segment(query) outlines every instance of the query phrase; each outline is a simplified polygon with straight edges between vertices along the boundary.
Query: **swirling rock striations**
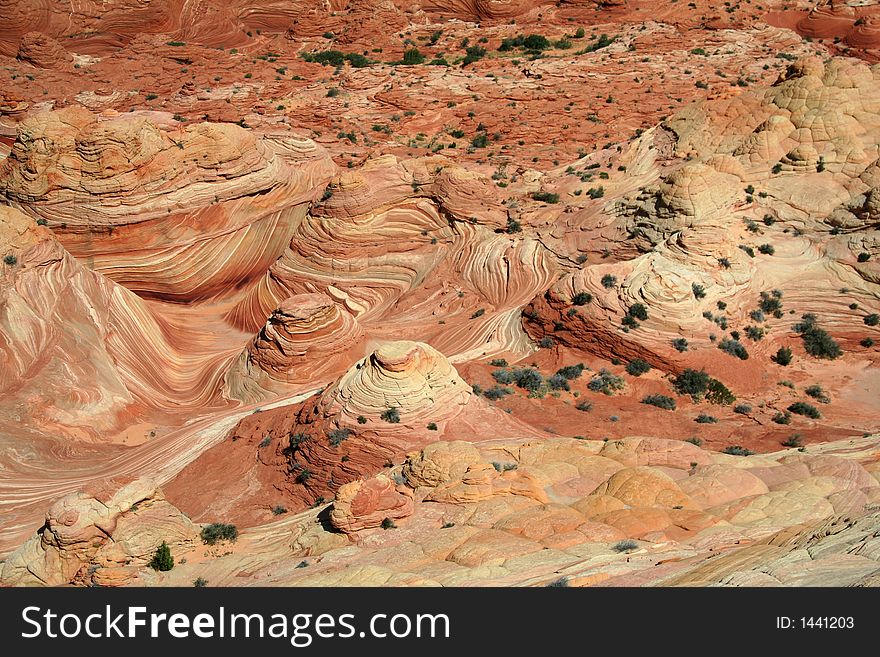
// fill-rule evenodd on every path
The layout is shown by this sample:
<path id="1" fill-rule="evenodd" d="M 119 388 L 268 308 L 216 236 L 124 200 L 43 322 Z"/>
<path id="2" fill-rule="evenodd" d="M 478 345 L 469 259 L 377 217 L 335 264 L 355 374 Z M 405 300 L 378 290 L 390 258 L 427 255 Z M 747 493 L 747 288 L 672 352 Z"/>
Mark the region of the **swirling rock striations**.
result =
<path id="1" fill-rule="evenodd" d="M 301 384 L 326 375 L 336 375 L 346 369 L 351 360 L 351 354 L 363 341 L 363 332 L 350 311 L 324 294 L 314 293 L 290 296 L 271 314 L 262 330 L 258 333 L 225 376 L 225 395 L 229 398 L 253 401 L 269 397 L 294 385 Z"/>
<path id="2" fill-rule="evenodd" d="M 236 125 L 203 123 L 182 128 L 163 127 L 145 118 L 119 117 L 103 121 L 79 107 L 36 115 L 20 123 L 11 155 L 0 164 L 0 194 L 32 216 L 46 220 L 66 249 L 99 272 L 143 296 L 180 302 L 195 301 L 226 294 L 260 277 L 285 249 L 296 226 L 308 210 L 308 204 L 335 168 L 325 153 L 311 141 L 271 135 L 262 139 Z"/>
<path id="3" fill-rule="evenodd" d="M 178 411 L 182 408 L 221 404 L 218 365 L 235 353 L 209 349 L 203 354 L 186 346 L 198 342 L 198 329 L 177 328 L 165 317 L 157 314 L 138 296 L 79 263 L 53 237 L 51 231 L 12 207 L 0 205 L 0 235 L 7 248 L 0 271 L 0 391 L 10 403 L 3 408 L 4 420 L 38 429 L 48 427 L 55 436 L 91 441 L 105 441 L 136 418 L 144 419 L 157 411 Z M 163 364 L 160 376 L 156 364 Z"/>

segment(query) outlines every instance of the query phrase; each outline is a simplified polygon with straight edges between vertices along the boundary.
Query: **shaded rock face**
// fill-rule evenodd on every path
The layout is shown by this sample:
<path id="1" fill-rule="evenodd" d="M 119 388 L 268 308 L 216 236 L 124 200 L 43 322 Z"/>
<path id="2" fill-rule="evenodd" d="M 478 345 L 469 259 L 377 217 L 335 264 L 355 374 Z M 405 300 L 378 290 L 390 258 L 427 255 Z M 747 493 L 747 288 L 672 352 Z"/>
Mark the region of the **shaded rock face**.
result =
<path id="1" fill-rule="evenodd" d="M 137 571 L 149 562 L 162 542 L 166 542 L 174 553 L 193 546 L 199 531 L 189 519 L 165 500 L 162 492 L 152 480 L 140 479 L 123 486 L 115 491 L 94 496 L 79 492 L 63 498 L 50 508 L 40 532 L 7 558 L 0 575 L 0 584 L 8 586 L 57 586 L 67 584 L 96 585 L 132 585 L 138 577 Z"/>

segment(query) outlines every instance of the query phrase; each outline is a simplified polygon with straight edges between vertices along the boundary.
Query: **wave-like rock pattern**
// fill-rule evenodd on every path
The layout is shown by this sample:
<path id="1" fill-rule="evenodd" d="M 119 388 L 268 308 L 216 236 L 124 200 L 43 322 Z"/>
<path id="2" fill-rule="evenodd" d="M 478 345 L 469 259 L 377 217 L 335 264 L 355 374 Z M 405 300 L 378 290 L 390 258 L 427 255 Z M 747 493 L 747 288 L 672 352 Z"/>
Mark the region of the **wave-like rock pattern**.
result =
<path id="1" fill-rule="evenodd" d="M 0 194 L 32 216 L 46 220 L 66 248 L 96 271 L 146 297 L 182 302 L 202 300 L 235 291 L 260 277 L 285 249 L 296 226 L 306 213 L 310 202 L 336 168 L 324 152 L 311 141 L 279 136 L 260 138 L 236 125 L 203 123 L 184 127 L 163 127 L 145 118 L 121 117 L 103 121 L 83 109 L 71 108 L 40 114 L 21 122 L 11 155 L 0 164 Z"/>

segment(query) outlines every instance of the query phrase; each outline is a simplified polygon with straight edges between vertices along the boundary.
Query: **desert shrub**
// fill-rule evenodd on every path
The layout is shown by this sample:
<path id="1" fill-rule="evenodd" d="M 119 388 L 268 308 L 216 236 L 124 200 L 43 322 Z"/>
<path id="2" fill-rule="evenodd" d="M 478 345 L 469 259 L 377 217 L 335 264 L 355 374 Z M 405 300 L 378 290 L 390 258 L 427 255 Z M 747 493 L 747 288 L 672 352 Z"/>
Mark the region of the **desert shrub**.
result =
<path id="1" fill-rule="evenodd" d="M 588 383 L 588 388 L 592 391 L 602 393 L 611 396 L 613 392 L 623 388 L 624 382 L 622 378 L 603 368 L 592 377 Z"/>
<path id="2" fill-rule="evenodd" d="M 626 539 L 615 543 L 612 547 L 613 550 L 620 553 L 628 552 L 638 548 L 638 544 L 635 540 L 631 539 Z"/>
<path id="3" fill-rule="evenodd" d="M 700 413 L 695 419 L 696 422 L 702 424 L 714 424 L 718 422 L 717 418 L 714 417 L 705 413 Z"/>
<path id="4" fill-rule="evenodd" d="M 338 447 L 341 443 L 352 435 L 353 431 L 347 428 L 338 428 L 328 432 L 328 436 L 329 444 L 334 447 Z"/>
<path id="5" fill-rule="evenodd" d="M 550 204 L 554 204 L 559 202 L 559 195 L 555 193 L 552 193 L 544 191 L 536 191 L 531 194 L 531 196 L 534 200 Z"/>
<path id="6" fill-rule="evenodd" d="M 17 262 L 17 258 L 16 256 L 11 254 L 7 254 L 3 259 L 4 263 L 9 266 L 14 266 Z"/>
<path id="7" fill-rule="evenodd" d="M 526 390 L 533 391 L 538 390 L 544 382 L 543 377 L 537 369 L 533 368 L 520 368 L 513 370 L 513 378 L 517 386 Z"/>
<path id="8" fill-rule="evenodd" d="M 746 415 L 752 412 L 752 407 L 748 404 L 743 403 L 741 404 L 737 404 L 733 409 L 734 413 Z"/>
<path id="9" fill-rule="evenodd" d="M 198 588 L 202 588 L 207 586 L 207 580 L 201 577 L 197 577 L 192 583 L 193 587 Z"/>
<path id="10" fill-rule="evenodd" d="M 738 445 L 727 446 L 722 452 L 726 454 L 740 456 L 749 456 L 754 454 L 754 452 L 748 449 Z"/>
<path id="11" fill-rule="evenodd" d="M 220 541 L 226 540 L 234 542 L 238 536 L 238 531 L 235 525 L 220 523 L 212 523 L 202 528 L 200 535 L 203 542 L 208 545 L 213 545 Z"/>
<path id="12" fill-rule="evenodd" d="M 578 306 L 582 306 L 587 304 L 591 302 L 593 297 L 589 292 L 577 292 L 572 298 L 572 304 Z"/>
<path id="13" fill-rule="evenodd" d="M 746 336 L 753 341 L 759 341 L 764 338 L 765 332 L 762 327 L 754 326 L 749 325 L 745 329 Z"/>
<path id="14" fill-rule="evenodd" d="M 672 344 L 673 348 L 682 353 L 688 351 L 689 345 L 688 341 L 684 338 L 677 338 L 672 340 Z"/>
<path id="15" fill-rule="evenodd" d="M 775 254 L 775 249 L 772 245 L 768 244 L 761 244 L 758 248 L 759 252 L 766 255 L 771 255 L 771 256 Z"/>
<path id="16" fill-rule="evenodd" d="M 380 418 L 385 421 L 391 423 L 400 423 L 400 417 L 398 409 L 393 407 L 387 409 L 380 414 Z"/>
<path id="17" fill-rule="evenodd" d="M 496 367 L 508 367 L 508 362 L 504 359 L 494 359 L 489 362 L 490 367 L 491 366 Z"/>
<path id="18" fill-rule="evenodd" d="M 601 278 L 601 283 L 604 288 L 609 289 L 615 287 L 617 283 L 617 279 L 614 275 L 610 274 L 606 274 Z"/>
<path id="19" fill-rule="evenodd" d="M 732 403 L 736 400 L 736 396 L 719 380 L 712 378 L 709 382 L 706 394 L 706 398 L 710 403 L 720 405 L 727 405 Z"/>
<path id="20" fill-rule="evenodd" d="M 865 325 L 874 327 L 880 324 L 880 314 L 874 313 L 864 316 L 863 321 Z"/>
<path id="21" fill-rule="evenodd" d="M 857 257 L 857 262 L 862 263 L 866 262 L 870 259 L 871 255 L 869 253 L 865 252 L 860 252 Z"/>
<path id="22" fill-rule="evenodd" d="M 485 314 L 485 310 L 484 308 L 480 308 L 475 311 L 472 314 L 470 318 L 473 319 L 479 318 Z"/>
<path id="23" fill-rule="evenodd" d="M 792 352 L 790 348 L 786 347 L 780 347 L 772 358 L 773 361 L 782 366 L 786 366 L 790 364 L 792 360 Z"/>
<path id="24" fill-rule="evenodd" d="M 567 576 L 562 576 L 548 583 L 545 587 L 552 588 L 564 588 L 570 586 L 569 579 Z"/>
<path id="25" fill-rule="evenodd" d="M 781 442 L 782 446 L 794 448 L 799 448 L 803 446 L 803 440 L 801 435 L 796 433 L 791 435 L 790 437 L 785 440 Z"/>
<path id="26" fill-rule="evenodd" d="M 644 304 L 640 303 L 634 303 L 629 309 L 627 313 L 630 316 L 642 321 L 646 321 L 648 318 L 648 314 L 647 309 Z"/>
<path id="27" fill-rule="evenodd" d="M 482 394 L 489 400 L 496 401 L 513 392 L 510 388 L 499 386 L 495 386 L 484 390 Z"/>
<path id="28" fill-rule="evenodd" d="M 809 403 L 799 401 L 790 405 L 787 410 L 792 413 L 808 417 L 812 419 L 817 419 L 821 418 L 821 414 L 817 408 Z"/>
<path id="29" fill-rule="evenodd" d="M 825 392 L 821 386 L 817 384 L 814 384 L 809 386 L 805 389 L 805 393 L 809 396 L 813 398 L 822 403 L 830 403 L 830 399 Z"/>
<path id="30" fill-rule="evenodd" d="M 791 414 L 788 412 L 777 412 L 772 418 L 772 422 L 783 425 L 787 425 L 791 423 Z"/>
<path id="31" fill-rule="evenodd" d="M 826 331 L 817 326 L 816 322 L 817 318 L 811 312 L 802 316 L 802 321 L 794 325 L 793 330 L 800 335 L 803 341 L 804 347 L 808 354 L 818 358 L 829 359 L 835 359 L 842 355 L 842 351 L 840 347 Z"/>
<path id="32" fill-rule="evenodd" d="M 259 448 L 263 448 L 268 447 L 271 443 L 271 437 L 269 436 L 265 436 L 261 441 L 258 446 Z"/>
<path id="33" fill-rule="evenodd" d="M 366 424 L 367 420 L 365 416 L 360 415 L 360 416 L 357 417 L 357 422 L 360 424 Z"/>
<path id="34" fill-rule="evenodd" d="M 699 398 L 707 392 L 711 378 L 706 372 L 701 370 L 685 369 L 673 379 L 672 385 L 676 392 L 681 395 L 690 395 L 695 398 Z"/>
<path id="35" fill-rule="evenodd" d="M 719 349 L 742 360 L 748 360 L 749 355 L 744 345 L 736 339 L 723 339 L 718 346 Z"/>
<path id="36" fill-rule="evenodd" d="M 705 289 L 703 285 L 696 283 L 692 283 L 692 291 L 696 299 L 702 299 L 706 297 Z"/>
<path id="37" fill-rule="evenodd" d="M 388 530 L 393 529 L 397 527 L 393 520 L 387 517 L 382 520 L 380 527 L 384 530 Z"/>
<path id="38" fill-rule="evenodd" d="M 169 547 L 164 540 L 157 549 L 148 565 L 156 571 L 170 571 L 174 566 L 174 560 Z"/>
<path id="39" fill-rule="evenodd" d="M 687 442 L 696 446 L 701 446 L 703 443 L 702 439 L 696 437 L 687 438 L 685 442 Z"/>
<path id="40" fill-rule="evenodd" d="M 515 378 L 513 372 L 508 369 L 500 369 L 490 373 L 497 383 L 505 385 L 514 383 Z"/>
<path id="41" fill-rule="evenodd" d="M 550 336 L 546 336 L 540 339 L 537 345 L 541 348 L 547 349 L 551 348 L 555 346 L 555 342 Z"/>
<path id="42" fill-rule="evenodd" d="M 438 430 L 438 426 L 435 422 L 431 422 L 426 425 L 427 429 L 431 431 L 436 431 Z"/>
<path id="43" fill-rule="evenodd" d="M 635 358 L 626 365 L 626 372 L 633 376 L 639 376 L 651 370 L 651 365 L 644 360 L 639 358 Z"/>
<path id="44" fill-rule="evenodd" d="M 770 292 L 762 291 L 760 295 L 759 307 L 762 312 L 769 314 L 773 314 L 782 310 L 782 301 L 781 303 L 782 293 L 778 290 L 774 290 Z"/>
<path id="45" fill-rule="evenodd" d="M 551 390 L 570 390 L 570 386 L 566 378 L 558 374 L 554 374 L 547 379 L 547 384 Z"/>
<path id="46" fill-rule="evenodd" d="M 407 65 L 416 65 L 424 63 L 425 57 L 420 52 L 417 48 L 411 48 L 406 50 L 403 55 L 402 64 Z"/>
<path id="47" fill-rule="evenodd" d="M 585 368 L 586 367 L 582 364 L 565 366 L 557 370 L 556 374 L 564 377 L 569 380 L 573 380 L 579 378 L 582 374 Z"/>
<path id="48" fill-rule="evenodd" d="M 654 406 L 666 410 L 675 410 L 676 406 L 676 403 L 674 399 L 668 396 L 660 394 L 652 394 L 646 396 L 642 399 L 641 403 Z"/>
<path id="49" fill-rule="evenodd" d="M 580 411 L 584 412 L 588 412 L 592 410 L 592 403 L 586 400 L 581 400 L 576 404 L 575 408 Z"/>

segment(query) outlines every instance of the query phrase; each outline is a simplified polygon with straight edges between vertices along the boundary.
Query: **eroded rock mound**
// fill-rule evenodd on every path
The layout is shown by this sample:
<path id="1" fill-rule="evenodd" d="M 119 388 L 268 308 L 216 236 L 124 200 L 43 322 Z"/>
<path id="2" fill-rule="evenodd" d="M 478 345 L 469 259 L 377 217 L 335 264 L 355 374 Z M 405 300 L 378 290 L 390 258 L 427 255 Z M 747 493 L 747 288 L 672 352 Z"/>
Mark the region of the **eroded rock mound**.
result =
<path id="1" fill-rule="evenodd" d="M 345 307 L 323 294 L 313 293 L 290 296 L 271 314 L 262 330 L 258 333 L 225 377 L 226 396 L 243 400 L 258 400 L 314 378 L 324 373 L 335 374 L 347 367 L 351 361 L 350 354 L 361 343 L 363 333 L 355 318 Z"/>
<path id="2" fill-rule="evenodd" d="M 234 124 L 199 123 L 182 126 L 173 121 L 163 124 L 139 115 L 101 119 L 78 106 L 36 115 L 21 122 L 10 156 L 0 163 L 0 195 L 34 217 L 46 220 L 64 246 L 77 258 L 88 258 L 92 268 L 142 295 L 183 302 L 227 294 L 262 275 L 283 251 L 317 191 L 324 186 L 335 168 L 327 155 L 313 141 L 285 136 L 258 137 Z"/>
<path id="3" fill-rule="evenodd" d="M 198 529 L 189 519 L 165 500 L 162 492 L 151 479 L 139 479 L 111 492 L 103 491 L 92 495 L 76 493 L 59 500 L 47 513 L 45 524 L 40 531 L 7 559 L 0 575 L 0 584 L 10 586 L 57 586 L 67 584 L 96 585 L 130 585 L 137 577 L 137 570 L 149 562 L 163 540 L 175 552 L 192 546 L 198 536 Z"/>

